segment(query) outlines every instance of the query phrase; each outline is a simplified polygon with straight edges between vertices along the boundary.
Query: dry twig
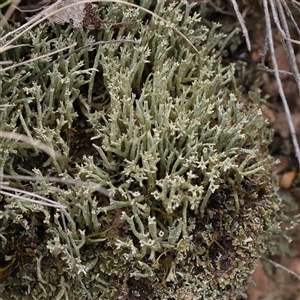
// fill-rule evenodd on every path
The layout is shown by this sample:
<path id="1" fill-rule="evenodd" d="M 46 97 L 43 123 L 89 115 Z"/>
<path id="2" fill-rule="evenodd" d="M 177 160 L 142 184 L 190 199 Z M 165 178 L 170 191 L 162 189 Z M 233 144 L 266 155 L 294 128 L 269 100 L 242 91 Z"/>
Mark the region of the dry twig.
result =
<path id="1" fill-rule="evenodd" d="M 300 41 L 291 38 L 289 26 L 287 22 L 287 17 L 289 17 L 297 31 L 300 35 L 300 29 L 292 13 L 285 0 L 263 0 L 264 13 L 266 28 L 266 35 L 264 49 L 262 56 L 261 64 L 262 68 L 270 72 L 274 73 L 278 88 L 279 93 L 282 100 L 290 131 L 297 159 L 300 167 L 300 150 L 295 128 L 292 119 L 291 114 L 283 88 L 280 74 L 286 74 L 293 75 L 298 87 L 299 92 L 300 94 L 300 76 L 292 43 L 300 44 Z M 279 70 L 274 47 L 272 27 L 271 25 L 272 21 L 271 15 L 269 9 L 269 5 L 271 8 L 272 16 L 275 24 L 281 37 L 282 44 L 290 63 L 291 72 L 284 70 Z M 232 3 L 245 37 L 248 49 L 250 50 L 250 44 L 248 32 L 243 18 L 240 12 L 236 1 L 232 0 Z M 273 66 L 273 70 L 271 70 L 265 66 L 265 60 L 268 53 L 270 53 Z M 292 3 L 295 8 L 300 12 L 300 2 L 293 0 Z"/>

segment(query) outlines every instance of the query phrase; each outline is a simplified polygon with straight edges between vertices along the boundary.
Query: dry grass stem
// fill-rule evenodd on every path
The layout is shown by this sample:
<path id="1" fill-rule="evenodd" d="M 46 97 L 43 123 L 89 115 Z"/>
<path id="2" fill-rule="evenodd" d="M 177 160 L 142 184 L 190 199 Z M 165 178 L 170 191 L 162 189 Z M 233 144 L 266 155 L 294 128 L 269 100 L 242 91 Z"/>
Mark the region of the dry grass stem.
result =
<path id="1" fill-rule="evenodd" d="M 24 46 L 29 47 L 33 47 L 32 45 L 26 44 L 20 44 L 16 45 L 11 45 L 4 49 L 3 50 L 2 52 L 0 52 L 1 55 L 1 53 L 11 49 L 15 48 L 26 47 Z"/>
<path id="2" fill-rule="evenodd" d="M 76 43 L 74 43 L 68 46 L 51 52 L 34 58 L 18 63 L 12 65 L 8 67 L 0 69 L 0 72 L 4 72 L 16 67 L 23 66 L 21 65 L 26 65 L 31 62 L 39 60 L 39 59 L 54 55 L 55 54 L 60 52 L 71 48 L 76 46 Z M 1 50 L 0 48 L 0 52 L 1 54 Z M 1 138 L 1 134 L 0 136 Z M 7 51 L 7 48 L 6 49 Z"/>
<path id="3" fill-rule="evenodd" d="M 264 260 L 268 262 L 277 268 L 279 268 L 294 276 L 300 281 L 300 276 L 298 274 L 291 270 L 276 262 L 272 260 L 265 258 L 261 258 Z"/>
<path id="4" fill-rule="evenodd" d="M 265 16 L 266 32 L 266 38 L 267 46 L 264 52 L 265 56 L 269 49 L 273 66 L 275 78 L 277 83 L 280 96 L 282 100 L 285 112 L 289 126 L 294 147 L 296 155 L 300 166 L 300 151 L 296 133 L 293 123 L 290 111 L 285 94 L 283 88 L 280 76 L 277 60 L 275 54 L 271 22 L 271 17 L 269 11 L 268 0 L 263 0 L 264 12 Z M 291 65 L 296 61 L 293 49 L 291 47 L 291 42 L 287 40 L 285 44 L 283 45 L 285 49 Z M 299 74 L 298 70 L 296 65 L 292 65 L 291 66 L 292 71 L 297 83 L 300 92 L 299 78 L 297 74 Z M 282 14 L 281 8 L 276 7 L 281 11 L 281 21 L 285 20 L 284 23 L 284 29 L 288 32 L 285 32 L 289 38 L 289 31 L 287 26 L 285 22 L 286 22 L 285 15 Z M 272 10 L 274 15 L 276 15 L 276 10 L 273 1 L 270 1 Z M 280 3 L 276 2 L 280 7 Z"/>
<path id="5" fill-rule="evenodd" d="M 0 182 L 0 194 L 8 196 L 14 198 L 16 198 L 22 201 L 29 202 L 45 206 L 52 207 L 60 209 L 65 209 L 66 207 L 54 201 L 41 196 L 34 193 L 14 188 L 8 186 L 9 182 Z M 30 198 L 22 196 L 23 195 L 15 194 L 16 193 L 20 193 L 24 195 L 30 196 Z"/>
<path id="6" fill-rule="evenodd" d="M 81 181 L 82 180 L 65 179 L 54 177 L 48 176 L 42 177 L 44 176 L 25 176 L 19 175 L 13 176 L 15 175 L 10 175 L 2 174 L 1 177 L 7 179 L 23 180 L 30 181 L 39 181 L 54 182 L 67 185 L 82 186 L 93 190 L 99 192 L 104 195 L 111 198 L 114 196 L 106 189 L 98 185 L 93 184 Z"/>
<path id="7" fill-rule="evenodd" d="M 6 12 L 5 16 L 0 21 L 0 32 L 2 28 L 7 21 L 11 17 L 15 10 L 17 5 L 22 1 L 20 0 L 14 0 L 11 4 Z"/>
<path id="8" fill-rule="evenodd" d="M 1 38 L 0 37 L 0 41 L 5 39 L 19 31 L 25 30 L 26 27 L 30 26 L 29 30 L 39 24 L 39 23 L 43 21 L 43 20 L 40 20 L 42 15 L 47 14 L 48 11 L 52 11 L 64 0 L 58 0 L 57 2 L 48 7 L 40 13 L 36 15 L 28 21 L 28 22 L 17 28 L 16 29 L 9 32 Z M 7 44 L 10 44 L 17 39 L 23 34 L 21 32 L 21 34 L 16 37 L 8 42 Z M 0 54 L 1 52 L 1 50 L 2 46 L 0 49 Z M 23 33 L 27 31 L 29 31 L 27 30 L 23 32 Z M 32 25 L 33 24 L 32 28 L 30 25 Z M 48 18 L 43 19 L 45 20 L 46 19 Z"/>
<path id="9" fill-rule="evenodd" d="M 236 1 L 235 0 L 231 0 L 237 17 L 243 32 L 246 42 L 248 50 L 249 51 L 251 51 L 251 45 L 247 28 L 246 28 L 244 19 L 240 12 Z"/>
<path id="10" fill-rule="evenodd" d="M 10 132 L 0 131 L 0 138 L 5 138 L 12 139 L 17 141 L 21 141 L 29 144 L 41 150 L 53 158 L 59 158 L 60 156 L 60 154 L 59 153 L 54 151 L 53 149 L 42 142 L 34 138 L 21 134 L 13 132 Z"/>

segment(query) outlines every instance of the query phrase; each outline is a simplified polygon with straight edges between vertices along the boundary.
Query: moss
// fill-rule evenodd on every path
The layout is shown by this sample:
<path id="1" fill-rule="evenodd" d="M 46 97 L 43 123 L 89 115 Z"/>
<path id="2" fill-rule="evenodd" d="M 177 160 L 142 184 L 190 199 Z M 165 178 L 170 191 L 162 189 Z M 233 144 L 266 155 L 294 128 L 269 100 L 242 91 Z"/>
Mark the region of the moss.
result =
<path id="1" fill-rule="evenodd" d="M 164 2 L 158 1 L 154 11 L 167 20 L 167 24 L 147 16 L 144 12 L 118 5 L 101 6 L 100 18 L 117 23 L 131 21 L 128 26 L 96 30 L 74 29 L 68 26 L 44 25 L 24 35 L 18 43 L 34 45 L 10 50 L 2 54 L 1 60 L 21 61 L 23 57 L 34 57 L 76 42 L 78 47 L 100 40 L 108 41 L 117 38 L 138 39 L 140 44 L 124 43 L 109 44 L 82 49 L 62 59 L 46 58 L 0 73 L 1 104 L 11 104 L 0 108 L 1 130 L 22 132 L 40 140 L 62 153 L 58 160 L 50 159 L 31 146 L 5 140 L 1 142 L 1 172 L 12 174 L 38 174 L 80 179 L 108 188 L 114 197 L 110 198 L 86 188 L 75 186 L 70 187 L 44 182 L 14 182 L 15 186 L 50 198 L 68 207 L 65 214 L 78 270 L 86 287 L 94 299 L 187 299 L 236 299 L 241 297 L 259 256 L 268 249 L 267 240 L 278 227 L 276 214 L 280 200 L 276 193 L 276 184 L 271 171 L 274 162 L 267 152 L 271 135 L 259 109 L 259 95 L 253 92 L 247 100 L 235 83 L 233 64 L 224 67 L 215 46 L 220 46 L 226 37 L 216 33 L 217 23 L 210 30 L 206 28 L 198 15 L 190 16 L 190 6 L 185 3 L 164 7 Z M 0 293 L 4 299 L 84 299 L 88 296 L 78 282 L 68 251 L 60 214 L 54 210 L 3 196 L 0 203 L 1 237 L 1 276 Z M 199 55 L 178 35 L 171 29 L 178 26 L 200 51 Z M 146 1 L 142 5 L 149 8 L 152 1 Z"/>

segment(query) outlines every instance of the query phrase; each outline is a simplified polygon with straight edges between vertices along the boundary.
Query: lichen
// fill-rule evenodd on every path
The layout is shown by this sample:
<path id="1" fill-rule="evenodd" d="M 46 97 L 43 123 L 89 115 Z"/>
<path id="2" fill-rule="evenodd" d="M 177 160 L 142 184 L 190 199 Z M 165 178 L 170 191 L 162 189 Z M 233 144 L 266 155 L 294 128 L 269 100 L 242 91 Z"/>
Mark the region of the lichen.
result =
<path id="1" fill-rule="evenodd" d="M 223 66 L 221 54 L 217 50 L 226 37 L 217 33 L 218 23 L 207 29 L 197 14 L 191 15 L 191 6 L 184 2 L 167 6 L 159 0 L 153 9 L 166 23 L 147 15 L 140 10 L 112 4 L 101 6 L 100 17 L 108 22 L 126 24 L 118 28 L 107 27 L 95 30 L 50 24 L 44 24 L 24 35 L 18 43 L 33 45 L 12 49 L 1 54 L 1 60 L 22 61 L 23 57 L 32 58 L 77 42 L 76 48 L 99 40 L 108 41 L 115 39 L 137 39 L 140 44 L 118 43 L 84 48 L 80 51 L 67 50 L 71 54 L 63 59 L 47 57 L 0 73 L 1 105 L 10 105 L 0 107 L 1 130 L 24 133 L 42 141 L 62 155 L 57 159 L 50 159 L 32 146 L 3 139 L 0 146 L 1 156 L 0 173 L 51 176 L 80 179 L 106 188 L 114 195 L 110 198 L 85 187 L 59 185 L 55 183 L 15 181 L 13 185 L 56 201 L 66 206 L 65 216 L 78 271 L 93 299 L 188 299 L 237 299 L 242 297 L 246 285 L 260 255 L 268 249 L 267 239 L 278 227 L 276 213 L 280 203 L 271 169 L 275 161 L 267 154 L 271 135 L 259 108 L 259 94 L 253 93 L 247 99 L 235 84 L 235 64 Z M 60 213 L 53 209 L 3 196 L 0 203 L 0 234 L 1 242 L 0 295 L 5 299 L 85 299 L 87 294 L 78 283 L 67 244 Z M 177 27 L 199 50 L 198 54 L 173 29 Z M 142 6 L 150 8 L 152 1 L 143 1 Z"/>

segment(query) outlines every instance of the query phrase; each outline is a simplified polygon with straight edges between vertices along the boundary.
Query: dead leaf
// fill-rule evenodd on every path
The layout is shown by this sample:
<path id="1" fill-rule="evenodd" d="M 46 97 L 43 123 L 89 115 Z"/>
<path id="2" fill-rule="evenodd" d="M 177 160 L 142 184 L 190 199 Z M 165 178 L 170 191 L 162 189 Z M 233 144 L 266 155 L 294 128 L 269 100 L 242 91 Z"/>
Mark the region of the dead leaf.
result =
<path id="1" fill-rule="evenodd" d="M 89 29 L 93 29 L 101 27 L 104 23 L 104 21 L 97 17 L 97 5 L 90 3 L 85 3 L 83 4 L 79 4 L 75 6 L 69 7 L 63 10 L 58 12 L 50 18 L 53 22 L 57 24 L 61 24 L 70 23 L 75 28 L 81 27 L 83 26 Z M 72 4 L 78 2 L 78 0 L 63 0 L 60 4 L 55 6 L 55 10 L 57 10 Z M 52 13 L 49 10 L 48 13 Z"/>
<path id="2" fill-rule="evenodd" d="M 292 171 L 288 172 L 282 175 L 280 182 L 280 187 L 286 189 L 290 188 L 296 176 L 296 172 L 295 171 Z"/>

